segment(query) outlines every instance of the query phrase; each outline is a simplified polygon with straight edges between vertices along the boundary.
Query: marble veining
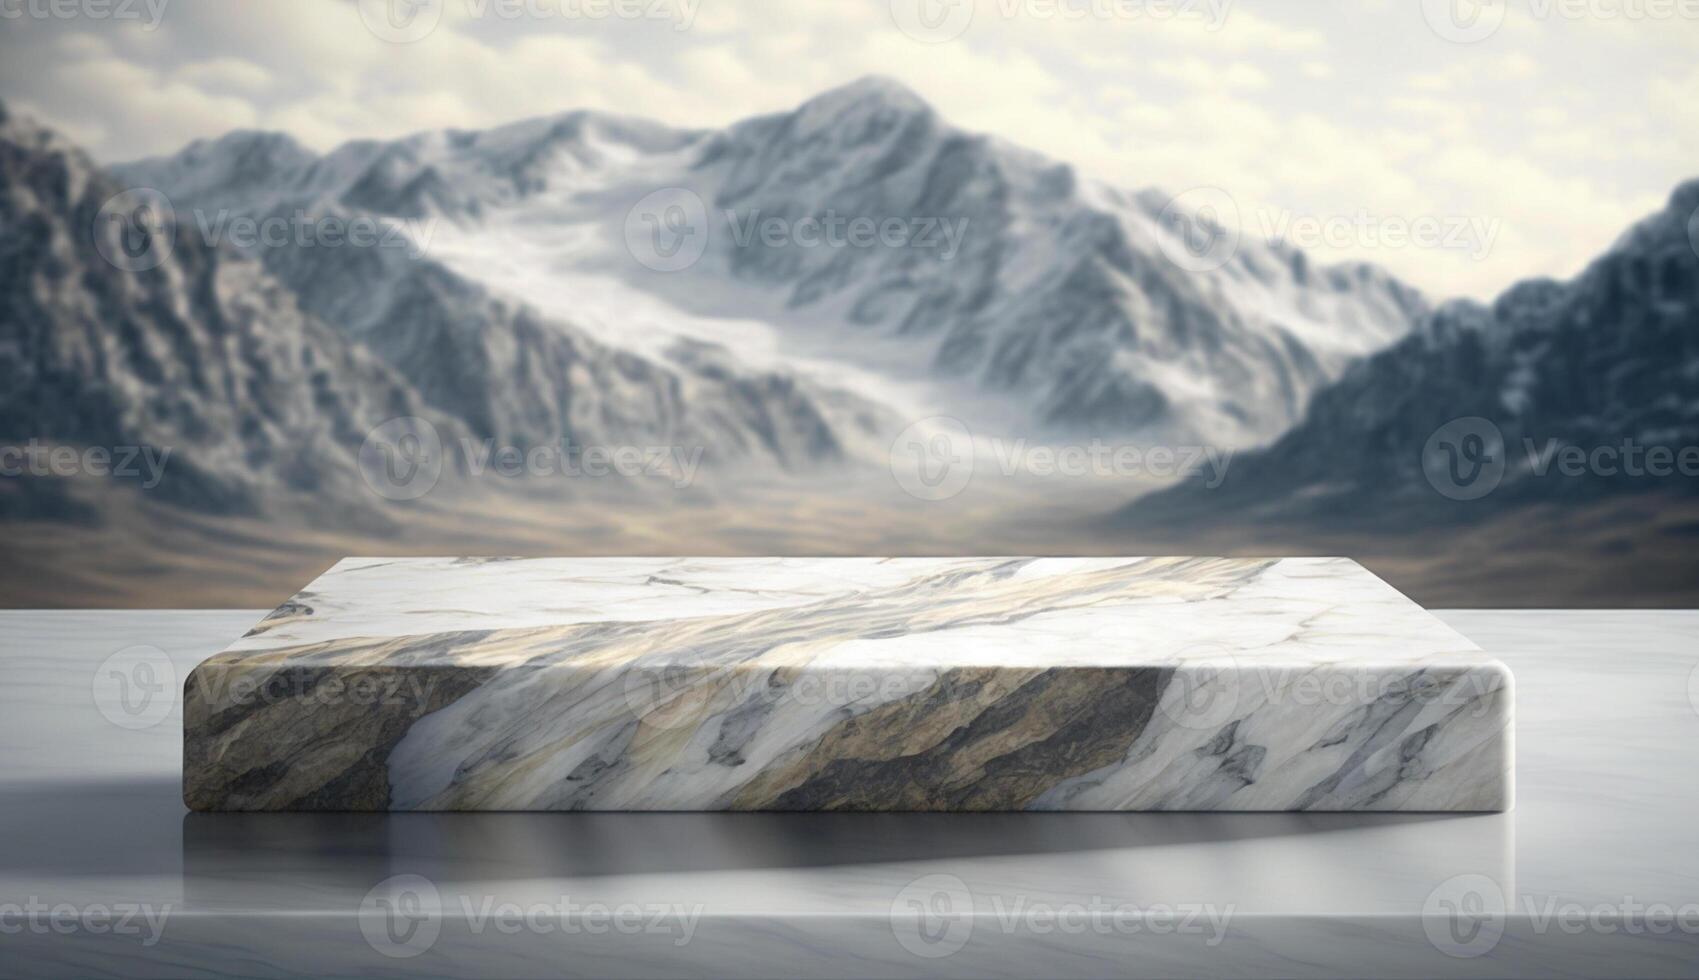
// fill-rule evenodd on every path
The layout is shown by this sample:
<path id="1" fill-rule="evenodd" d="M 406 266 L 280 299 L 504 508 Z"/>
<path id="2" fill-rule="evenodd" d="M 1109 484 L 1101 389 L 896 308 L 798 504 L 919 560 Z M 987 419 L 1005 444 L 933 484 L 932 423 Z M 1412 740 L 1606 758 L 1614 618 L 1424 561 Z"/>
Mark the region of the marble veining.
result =
<path id="1" fill-rule="evenodd" d="M 789 558 L 403 559 L 347 558 L 190 676 L 185 692 L 184 798 L 195 809 L 466 810 L 491 809 L 800 810 L 1499 810 L 1511 804 L 1511 684 L 1504 666 L 1355 563 L 1342 559 L 1099 558 L 798 559 Z"/>

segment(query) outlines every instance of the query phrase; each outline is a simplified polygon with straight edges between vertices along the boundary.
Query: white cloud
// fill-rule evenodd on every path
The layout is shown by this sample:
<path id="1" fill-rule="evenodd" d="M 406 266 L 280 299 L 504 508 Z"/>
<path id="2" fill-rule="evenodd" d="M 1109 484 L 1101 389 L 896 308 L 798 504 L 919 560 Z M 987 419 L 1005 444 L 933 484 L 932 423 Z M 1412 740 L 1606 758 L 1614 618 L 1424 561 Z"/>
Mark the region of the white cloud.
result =
<path id="1" fill-rule="evenodd" d="M 1206 183 L 1228 188 L 1245 208 L 1415 217 L 1464 209 L 1503 220 L 1504 230 L 1489 257 L 1462 265 L 1453 254 L 1323 255 L 1379 260 L 1433 292 L 1488 295 L 1520 276 L 1569 273 L 1699 166 L 1699 74 L 1690 61 L 1699 26 L 1687 21 L 1594 23 L 1532 19 L 1519 3 L 1494 37 L 1476 46 L 1449 43 L 1425 26 L 1417 4 L 1384 0 L 1313 0 L 1300 4 L 1227 4 L 1223 20 L 1037 16 L 1045 4 L 1020 0 L 979 0 L 970 27 L 954 42 L 921 45 L 897 29 L 889 0 L 692 0 L 691 30 L 649 20 L 473 17 L 465 0 L 447 0 L 442 24 L 417 44 L 392 45 L 366 31 L 350 0 L 233 4 L 216 0 L 175 0 L 154 32 L 109 22 L 10 21 L 0 40 L 0 87 L 9 102 L 31 106 L 104 159 L 133 159 L 242 126 L 283 129 L 321 150 L 353 137 L 390 137 L 436 127 L 472 128 L 579 107 L 606 109 L 691 127 L 715 126 L 793 105 L 819 91 L 869 73 L 891 74 L 916 89 L 956 124 L 1023 144 L 1122 186 L 1182 189 Z"/>
<path id="2" fill-rule="evenodd" d="M 1183 59 L 1171 59 L 1154 61 L 1150 67 L 1156 75 L 1176 81 L 1195 89 L 1221 88 L 1250 90 L 1266 88 L 1269 83 L 1268 77 L 1254 66 L 1241 62 L 1224 63 L 1205 59 L 1194 55 Z"/>
<path id="3" fill-rule="evenodd" d="M 262 94 L 276 82 L 273 76 L 257 64 L 238 58 L 215 58 L 182 66 L 174 72 L 174 79 L 209 92 L 233 91 L 248 95 Z"/>

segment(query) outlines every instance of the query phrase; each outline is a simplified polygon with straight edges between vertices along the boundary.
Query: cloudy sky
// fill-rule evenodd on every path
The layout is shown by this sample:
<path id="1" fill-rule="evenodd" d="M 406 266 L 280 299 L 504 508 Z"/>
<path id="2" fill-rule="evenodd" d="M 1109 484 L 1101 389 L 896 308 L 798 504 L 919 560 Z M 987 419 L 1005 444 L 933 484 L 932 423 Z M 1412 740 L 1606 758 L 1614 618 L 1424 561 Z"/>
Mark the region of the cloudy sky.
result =
<path id="1" fill-rule="evenodd" d="M 1376 260 L 1436 295 L 1490 295 L 1521 276 L 1571 274 L 1699 169 L 1699 2 L 1670 0 L 667 0 L 0 0 L 0 98 L 51 123 L 109 162 L 175 150 L 187 141 L 237 128 L 283 129 L 314 148 L 438 127 L 473 127 L 587 106 L 701 128 L 791 106 L 822 90 L 874 72 L 904 81 L 959 126 L 998 134 L 1122 186 L 1178 192 L 1205 185 L 1227 190 L 1248 233 L 1280 235 L 1332 257 Z"/>

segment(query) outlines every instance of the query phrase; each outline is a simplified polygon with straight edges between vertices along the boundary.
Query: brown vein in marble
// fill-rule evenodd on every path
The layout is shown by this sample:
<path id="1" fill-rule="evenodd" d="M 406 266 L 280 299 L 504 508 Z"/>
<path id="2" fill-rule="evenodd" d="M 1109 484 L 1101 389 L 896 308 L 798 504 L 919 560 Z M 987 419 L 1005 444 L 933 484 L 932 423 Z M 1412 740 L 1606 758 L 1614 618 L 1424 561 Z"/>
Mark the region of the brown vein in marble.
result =
<path id="1" fill-rule="evenodd" d="M 1118 761 L 1147 726 L 1173 671 L 1153 668 L 1090 669 L 1070 668 L 1040 671 L 948 671 L 928 692 L 844 721 L 788 766 L 773 768 L 746 784 L 731 803 L 735 809 L 818 810 L 1020 810 L 1059 782 Z M 917 737 L 892 737 L 918 729 Z"/>
<path id="2" fill-rule="evenodd" d="M 618 762 L 637 784 L 666 772 L 695 731 L 749 696 L 748 678 L 806 666 L 820 652 L 842 642 L 1014 623 L 1043 613 L 1148 601 L 1196 601 L 1231 594 L 1274 563 L 1215 559 L 1145 559 L 1100 569 L 1016 579 L 1030 559 L 1016 559 L 948 569 L 887 589 L 851 592 L 791 608 L 677 620 L 601 623 L 332 641 L 276 650 L 222 654 L 201 667 L 203 679 L 305 668 L 354 677 L 364 670 L 459 667 L 451 682 L 407 712 L 364 712 L 345 706 L 305 712 L 221 703 L 214 684 L 191 685 L 190 767 L 219 763 L 204 784 L 228 783 L 237 804 L 347 798 L 348 805 L 381 807 L 383 794 L 374 772 L 412 721 L 464 697 L 487 701 L 475 739 L 487 747 L 460 762 L 443 805 L 470 805 L 506 797 L 514 782 L 551 774 L 550 761 L 582 738 L 636 721 L 629 706 L 596 694 L 623 671 L 679 667 L 699 671 L 664 706 L 665 724 L 638 724 Z M 948 670 L 930 690 L 836 724 L 810 750 L 750 782 L 733 805 L 778 808 L 901 807 L 1009 808 L 1032 798 L 1056 781 L 1058 752 L 1069 775 L 1109 763 L 1137 735 L 1160 693 L 1163 672 L 1137 669 L 1048 671 L 987 663 L 981 670 Z M 571 675 L 538 685 L 533 673 L 545 668 L 568 668 Z M 1095 718 L 1096 729 L 1080 728 L 1078 718 Z"/>

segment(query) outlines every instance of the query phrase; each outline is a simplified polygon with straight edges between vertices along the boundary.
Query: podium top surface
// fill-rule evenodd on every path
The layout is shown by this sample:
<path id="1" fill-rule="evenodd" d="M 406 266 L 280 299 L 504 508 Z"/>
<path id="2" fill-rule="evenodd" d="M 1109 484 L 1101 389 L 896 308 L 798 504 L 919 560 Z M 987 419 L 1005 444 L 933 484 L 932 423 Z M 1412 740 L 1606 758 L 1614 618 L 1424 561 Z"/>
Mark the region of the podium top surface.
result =
<path id="1" fill-rule="evenodd" d="M 1218 666 L 1467 667 L 1491 663 L 1476 645 L 1353 561 L 1341 558 L 1092 557 L 1088 558 L 359 558 L 339 562 L 208 663 L 233 665 L 254 659 L 304 664 L 353 662 L 397 666 L 481 666 L 622 663 L 636 659 L 687 665 L 786 660 L 818 669 L 851 668 Z"/>

